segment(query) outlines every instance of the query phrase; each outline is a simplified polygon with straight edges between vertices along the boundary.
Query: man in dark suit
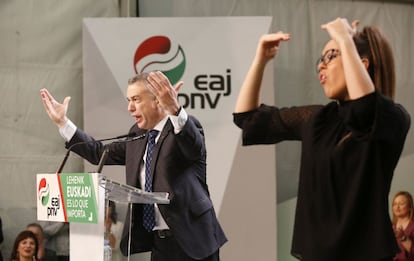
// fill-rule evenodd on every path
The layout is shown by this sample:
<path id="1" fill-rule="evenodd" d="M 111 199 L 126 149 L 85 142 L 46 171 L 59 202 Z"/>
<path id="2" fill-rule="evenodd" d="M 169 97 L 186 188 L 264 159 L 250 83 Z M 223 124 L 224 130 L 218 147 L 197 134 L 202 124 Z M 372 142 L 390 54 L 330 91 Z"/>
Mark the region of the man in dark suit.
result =
<path id="1" fill-rule="evenodd" d="M 197 260 L 214 261 L 219 260 L 219 249 L 227 240 L 222 229 L 217 220 L 206 182 L 206 149 L 203 130 L 198 120 L 188 114 L 178 103 L 178 92 L 183 83 L 179 83 L 173 88 L 166 76 L 160 72 L 137 75 L 129 80 L 127 92 L 128 110 L 136 123 L 130 128 L 130 133 L 145 134 L 145 138 L 123 143 L 113 143 L 107 146 L 109 150 L 105 164 L 125 165 L 127 184 L 149 191 L 169 192 L 170 204 L 150 205 L 134 204 L 132 210 L 132 224 L 126 222 L 120 248 L 125 256 L 129 253 L 129 225 L 131 225 L 131 239 L 130 254 L 151 251 L 151 261 L 175 261 Z M 70 97 L 66 97 L 62 103 L 58 103 L 46 89 L 41 89 L 41 95 L 45 108 L 49 116 L 57 125 L 61 134 L 67 141 L 66 146 L 85 141 L 93 141 L 92 137 L 76 127 L 66 116 Z M 105 147 L 101 142 L 90 142 L 90 143 L 73 147 L 74 151 L 92 163 L 97 165 Z M 154 147 L 146 144 L 152 131 L 156 130 Z M 148 160 L 147 155 L 153 155 Z"/>

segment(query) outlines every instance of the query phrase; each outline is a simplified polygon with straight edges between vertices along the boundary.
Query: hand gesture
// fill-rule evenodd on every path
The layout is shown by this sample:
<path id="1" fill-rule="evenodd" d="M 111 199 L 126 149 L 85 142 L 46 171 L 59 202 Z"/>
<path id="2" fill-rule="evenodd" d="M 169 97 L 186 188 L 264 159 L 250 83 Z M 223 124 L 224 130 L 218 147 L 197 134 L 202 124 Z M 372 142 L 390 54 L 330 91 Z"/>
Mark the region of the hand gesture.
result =
<path id="1" fill-rule="evenodd" d="M 257 58 L 262 61 L 266 63 L 276 55 L 279 49 L 279 48 L 281 41 L 286 41 L 290 40 L 290 34 L 284 33 L 280 31 L 280 32 L 275 33 L 271 34 L 266 34 L 264 35 L 260 38 L 256 53 Z"/>
<path id="2" fill-rule="evenodd" d="M 163 107 L 167 114 L 172 115 L 176 114 L 180 108 L 180 104 L 178 102 L 178 93 L 180 89 L 183 85 L 182 81 L 179 82 L 173 87 L 167 77 L 159 71 L 149 73 L 147 80 L 149 81 L 150 85 L 148 85 L 149 90 L 156 96 L 156 98 L 162 107 Z"/>
<path id="3" fill-rule="evenodd" d="M 72 99 L 70 97 L 66 97 L 62 103 L 57 102 L 54 98 L 48 91 L 47 89 L 41 89 L 40 92 L 42 99 L 43 104 L 48 115 L 51 120 L 59 127 L 63 126 L 66 122 L 68 119 L 66 115 L 70 99 Z"/>
<path id="4" fill-rule="evenodd" d="M 395 232 L 395 234 L 396 238 L 400 239 L 401 238 L 404 236 L 404 231 L 402 227 L 397 227 L 399 228 L 396 228 L 394 232 Z"/>
<path id="5" fill-rule="evenodd" d="M 352 38 L 352 37 L 357 31 L 357 27 L 359 23 L 359 20 L 354 20 L 351 26 L 346 18 L 338 18 L 334 20 L 325 24 L 321 25 L 321 28 L 325 30 L 329 33 L 330 37 L 338 43 L 341 43 L 344 39 L 348 38 Z"/>

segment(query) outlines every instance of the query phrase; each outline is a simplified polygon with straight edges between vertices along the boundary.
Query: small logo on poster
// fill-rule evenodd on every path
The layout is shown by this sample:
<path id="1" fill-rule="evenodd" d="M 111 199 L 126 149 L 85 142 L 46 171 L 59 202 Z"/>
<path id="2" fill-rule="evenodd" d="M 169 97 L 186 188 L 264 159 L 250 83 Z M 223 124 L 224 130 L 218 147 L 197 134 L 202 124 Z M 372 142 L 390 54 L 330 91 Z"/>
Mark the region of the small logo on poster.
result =
<path id="1" fill-rule="evenodd" d="M 49 185 L 46 180 L 45 178 L 42 178 L 39 183 L 38 190 L 38 200 L 42 202 L 40 203 L 44 206 L 46 206 L 48 204 L 50 192 Z"/>

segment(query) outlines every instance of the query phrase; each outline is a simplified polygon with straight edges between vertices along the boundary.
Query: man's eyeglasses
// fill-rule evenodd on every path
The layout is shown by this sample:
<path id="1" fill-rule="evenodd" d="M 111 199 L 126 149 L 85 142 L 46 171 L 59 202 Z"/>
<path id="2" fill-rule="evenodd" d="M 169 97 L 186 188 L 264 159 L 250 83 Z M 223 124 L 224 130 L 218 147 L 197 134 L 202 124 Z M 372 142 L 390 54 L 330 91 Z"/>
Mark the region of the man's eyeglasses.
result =
<path id="1" fill-rule="evenodd" d="M 340 50 L 338 49 L 329 49 L 331 50 L 327 50 L 321 57 L 317 59 L 316 64 L 316 72 L 319 73 L 319 67 L 320 63 L 323 63 L 325 65 L 329 64 L 331 60 L 335 58 L 339 55 L 340 55 Z"/>

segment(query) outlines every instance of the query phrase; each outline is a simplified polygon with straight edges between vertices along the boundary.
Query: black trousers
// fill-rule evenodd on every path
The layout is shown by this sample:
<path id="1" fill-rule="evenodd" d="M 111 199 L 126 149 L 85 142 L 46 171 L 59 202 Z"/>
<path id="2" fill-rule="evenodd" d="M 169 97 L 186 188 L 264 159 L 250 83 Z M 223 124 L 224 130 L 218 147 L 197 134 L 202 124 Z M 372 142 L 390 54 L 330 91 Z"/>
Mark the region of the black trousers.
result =
<path id="1" fill-rule="evenodd" d="M 169 234 L 165 236 L 160 237 L 155 231 L 154 234 L 154 243 L 151 255 L 151 261 L 195 261 L 197 260 L 191 258 L 187 255 L 186 255 L 177 242 L 174 236 Z M 204 259 L 198 261 L 219 261 L 219 250 L 212 255 Z"/>

